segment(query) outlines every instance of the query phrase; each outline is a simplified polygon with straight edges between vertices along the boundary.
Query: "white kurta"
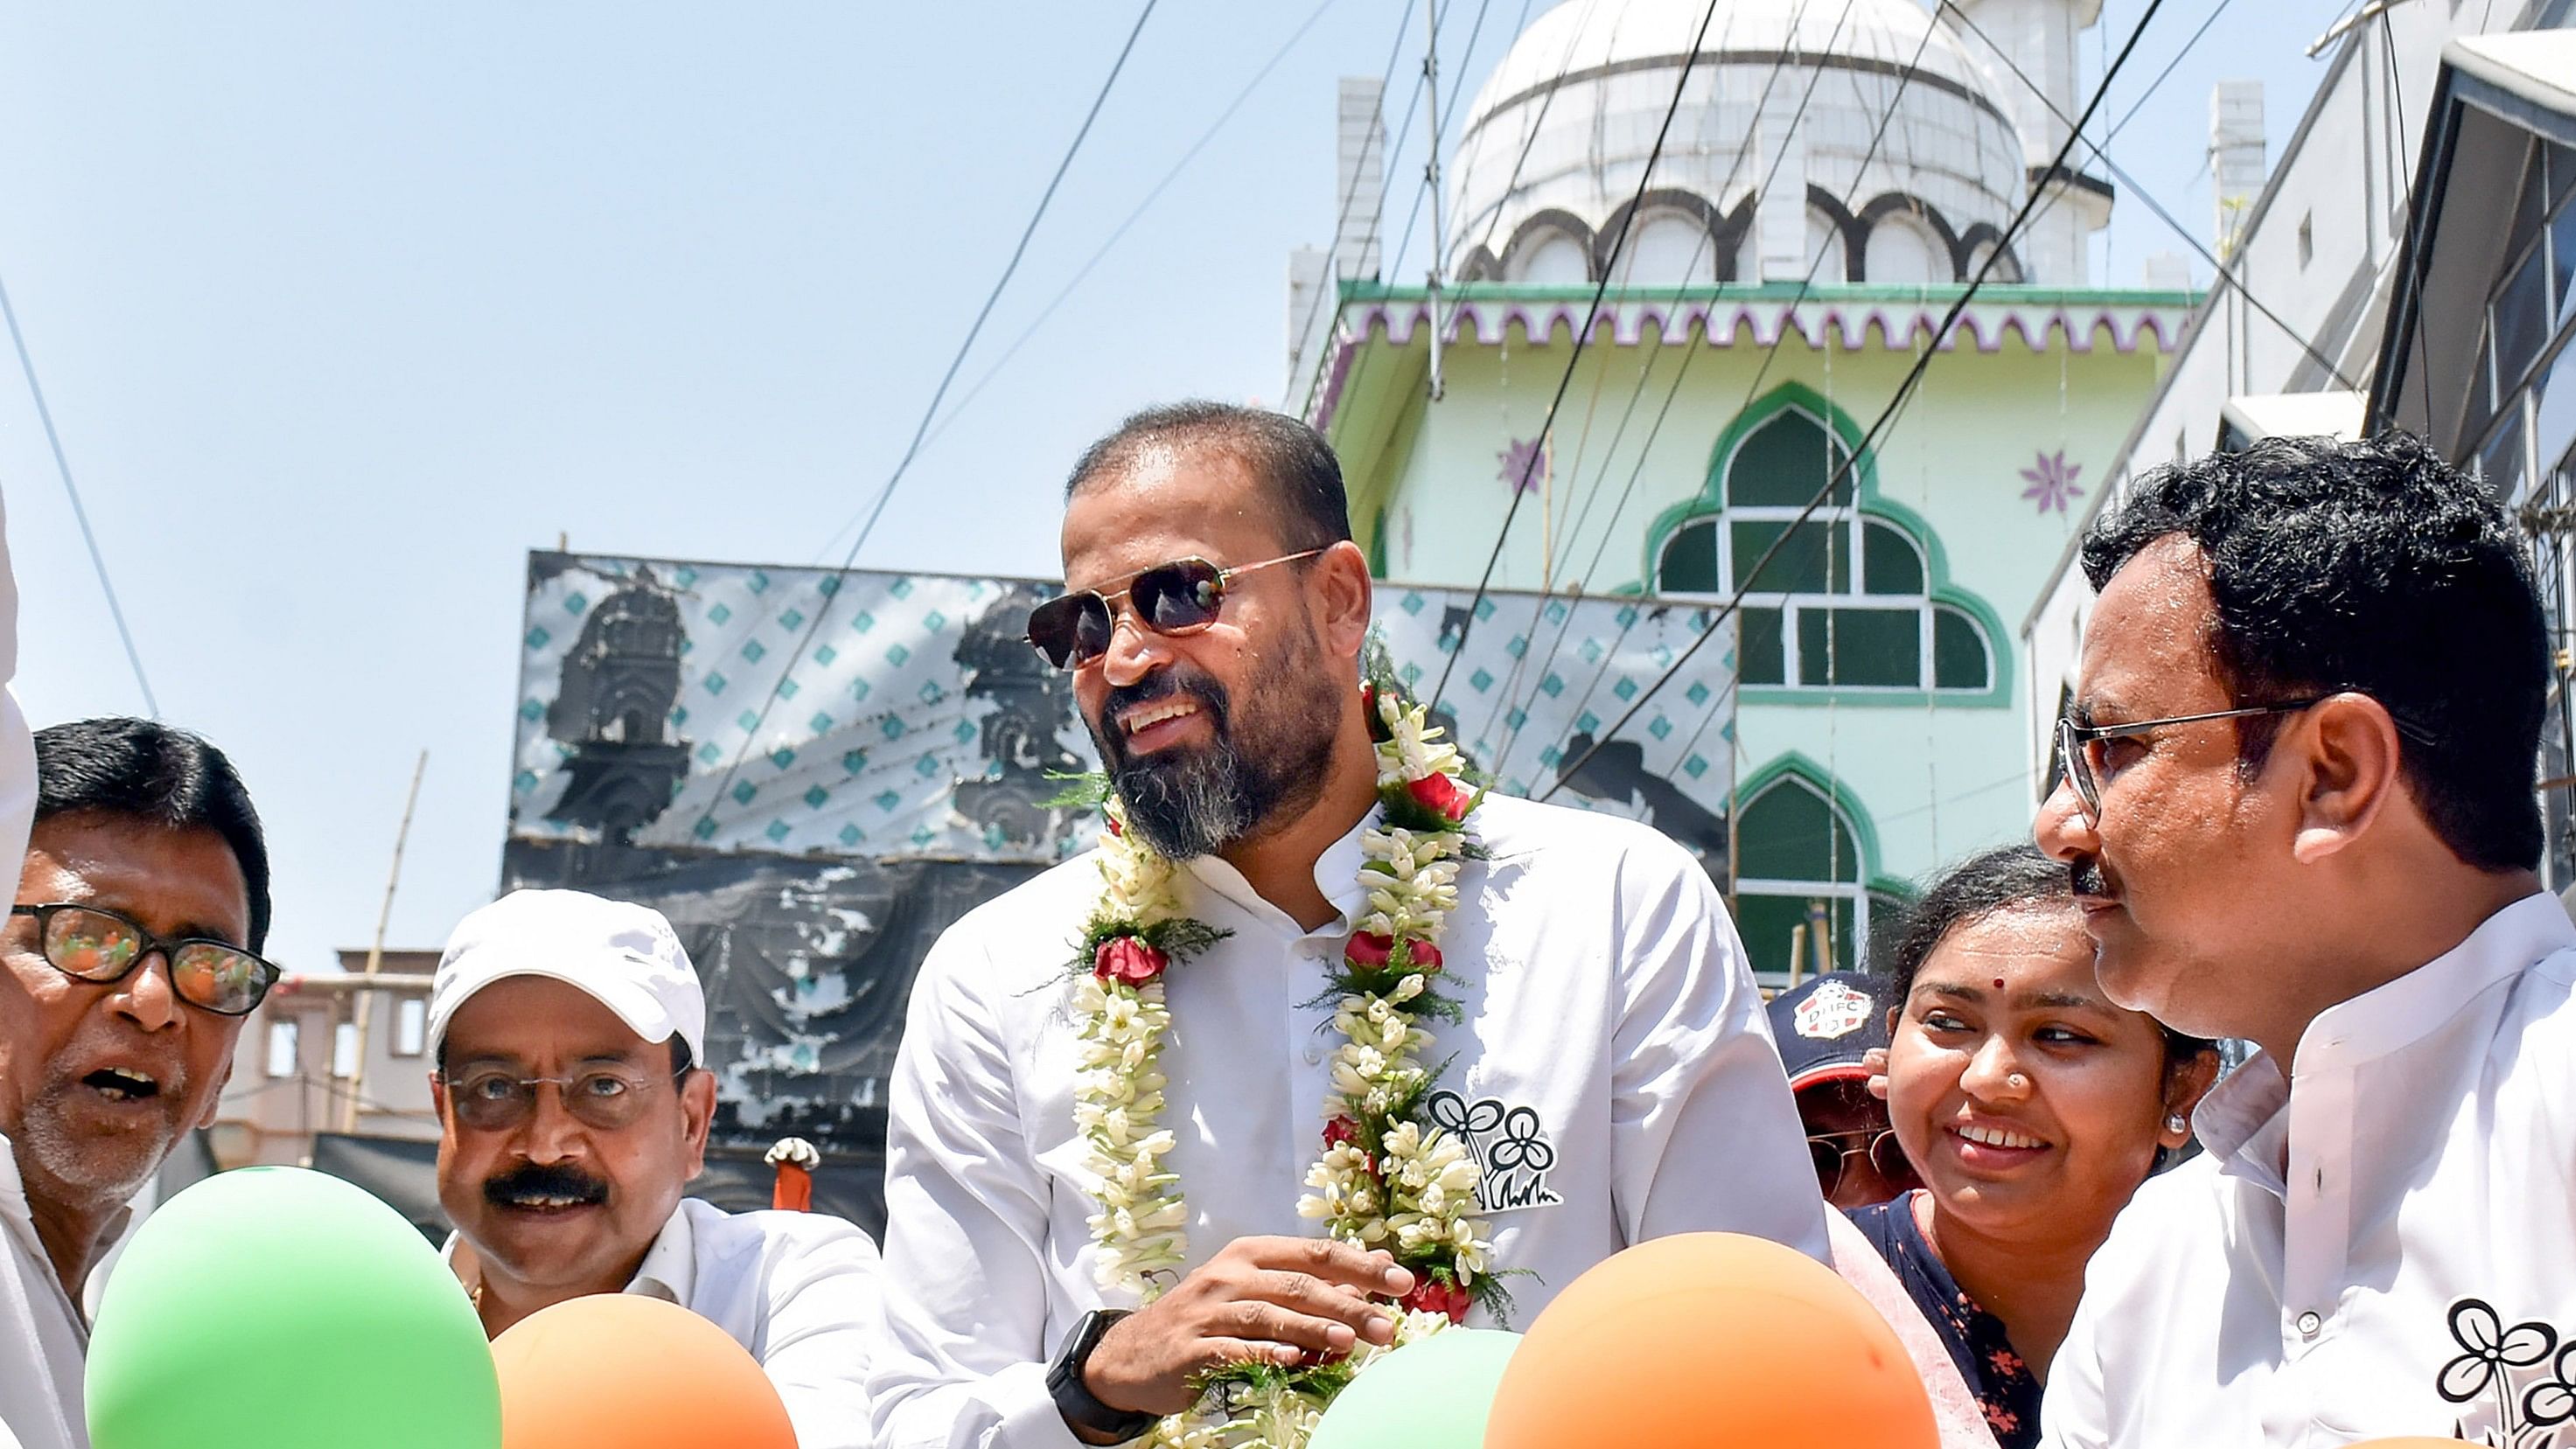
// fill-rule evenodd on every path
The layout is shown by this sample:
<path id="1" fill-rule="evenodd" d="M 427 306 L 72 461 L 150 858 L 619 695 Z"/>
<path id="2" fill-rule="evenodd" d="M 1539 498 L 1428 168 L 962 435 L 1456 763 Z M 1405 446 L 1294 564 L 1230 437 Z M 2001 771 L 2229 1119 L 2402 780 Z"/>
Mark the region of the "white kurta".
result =
<path id="1" fill-rule="evenodd" d="M 9 1139 L 0 1135 L 0 1446 L 14 1440 L 25 1449 L 87 1449 L 82 1381 L 89 1338 L 88 1324 L 65 1290 L 37 1235 Z"/>
<path id="2" fill-rule="evenodd" d="M 1523 1326 L 1579 1273 L 1633 1242 L 1696 1229 L 1756 1233 L 1825 1257 L 1824 1215 L 1802 1132 L 1739 940 L 1705 871 L 1671 840 L 1631 821 L 1490 796 L 1472 823 L 1493 858 L 1465 863 L 1442 950 L 1467 1024 L 1424 1023 L 1438 1039 L 1422 1060 L 1450 1063 L 1427 1107 L 1433 1120 L 1462 1130 L 1484 1167 L 1497 1264 L 1534 1273 L 1509 1283 Z M 1076 1055 L 1067 964 L 1100 882 L 1087 854 L 973 911 L 945 934 L 921 968 L 893 1084 L 889 1135 L 886 1336 L 871 1353 L 870 1392 L 884 1449 L 971 1446 L 1060 1449 L 1076 1444 L 1043 1386 L 1044 1366 L 1083 1311 L 1116 1303 L 1095 1282 L 1084 1145 L 1071 1124 Z M 1170 1157 L 1188 1201 L 1193 1266 L 1238 1236 L 1318 1234 L 1295 1208 L 1321 1143 L 1333 1047 L 1325 976 L 1360 913 L 1358 829 L 1323 853 L 1315 879 L 1343 917 L 1307 933 L 1219 860 L 1192 861 L 1178 877 L 1184 911 L 1233 935 L 1167 977 Z"/>
<path id="3" fill-rule="evenodd" d="M 861 1366 L 879 1308 L 878 1254 L 865 1232 L 842 1218 L 820 1213 L 765 1211 L 730 1214 L 702 1200 L 684 1198 L 655 1239 L 624 1292 L 658 1297 L 714 1322 L 758 1361 L 788 1410 L 801 1449 L 873 1449 Z M 445 1250 L 451 1262 L 471 1251 L 452 1234 Z"/>
<path id="4" fill-rule="evenodd" d="M 2091 1264 L 2083 1306 L 2053 1367 L 2044 1408 L 2045 1443 L 2060 1449 L 2174 1445 L 2319 1449 L 2388 1436 L 2452 1436 L 2531 1449 L 2576 1446 L 2576 1167 L 2576 928 L 2555 898 L 2538 893 L 2494 914 L 2455 950 L 2393 982 L 2322 1013 L 2300 1039 L 2291 1080 L 2259 1055 L 2208 1096 L 2195 1118 L 2205 1155 L 2142 1187 Z"/>

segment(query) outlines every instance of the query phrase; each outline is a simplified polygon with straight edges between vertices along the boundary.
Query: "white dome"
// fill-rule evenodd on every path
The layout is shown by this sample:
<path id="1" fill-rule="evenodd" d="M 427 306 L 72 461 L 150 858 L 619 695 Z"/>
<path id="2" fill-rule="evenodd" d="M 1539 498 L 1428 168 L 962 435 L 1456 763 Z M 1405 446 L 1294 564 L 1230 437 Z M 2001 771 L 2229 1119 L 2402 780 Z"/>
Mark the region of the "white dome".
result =
<path id="1" fill-rule="evenodd" d="M 1913 0 L 1732 0 L 1711 21 L 1617 269 L 1620 280 L 1652 285 L 1803 277 L 1819 249 L 1827 253 L 1817 281 L 1946 282 L 1964 273 L 2019 206 L 2026 184 L 2023 138 L 1988 93 L 1991 79 L 1954 33 Z M 1706 8 L 1701 0 L 1566 0 L 1530 25 L 1479 93 L 1450 163 L 1456 229 L 1449 251 L 1459 277 L 1568 283 L 1597 278 L 1649 155 Z M 1754 205 L 1766 177 L 1790 207 Z M 1872 155 L 1872 138 L 1892 105 L 1896 114 Z"/>

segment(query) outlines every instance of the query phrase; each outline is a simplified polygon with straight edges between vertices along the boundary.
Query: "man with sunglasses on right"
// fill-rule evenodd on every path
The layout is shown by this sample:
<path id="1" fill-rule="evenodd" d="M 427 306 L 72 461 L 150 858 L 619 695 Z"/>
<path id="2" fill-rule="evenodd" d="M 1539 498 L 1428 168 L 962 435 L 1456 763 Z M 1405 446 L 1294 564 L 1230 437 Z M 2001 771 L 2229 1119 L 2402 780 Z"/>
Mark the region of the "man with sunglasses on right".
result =
<path id="1" fill-rule="evenodd" d="M 2315 1449 L 2396 1435 L 2520 1445 L 2561 1444 L 2576 1401 L 2576 928 L 2535 875 L 2545 839 L 2533 781 L 2548 684 L 2547 634 L 2522 537 L 2497 497 L 2405 435 L 2365 443 L 2279 438 L 2146 475 L 2092 527 L 2081 556 L 2099 597 L 2085 629 L 2076 695 L 2059 739 L 2066 767 L 2036 824 L 2041 847 L 2069 865 L 2108 994 L 2186 1034 L 2249 1039 L 2263 1050 L 2207 1095 L 2194 1116 L 2203 1155 L 2140 1189 L 2091 1263 L 2080 1311 L 2051 1369 L 2042 1442 L 2060 1449 L 2169 1444 Z"/>
<path id="2" fill-rule="evenodd" d="M 0 1443 L 14 1435 L 24 1449 L 85 1449 L 82 1383 L 89 1328 L 80 1306 L 87 1280 L 129 1220 L 128 1205 L 187 1133 L 212 1121 L 244 1020 L 279 975 L 256 955 L 269 926 L 269 868 L 259 819 L 224 754 L 195 736 L 143 719 L 91 719 L 34 733 L 36 809 L 10 914 L 0 937 L 0 1279 Z"/>

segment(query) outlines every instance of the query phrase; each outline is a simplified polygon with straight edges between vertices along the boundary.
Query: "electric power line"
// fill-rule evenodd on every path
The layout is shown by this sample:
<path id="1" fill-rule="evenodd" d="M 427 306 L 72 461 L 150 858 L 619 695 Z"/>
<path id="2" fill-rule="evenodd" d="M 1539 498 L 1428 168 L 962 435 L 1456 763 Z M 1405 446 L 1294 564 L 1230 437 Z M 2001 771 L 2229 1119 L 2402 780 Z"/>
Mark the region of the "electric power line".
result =
<path id="1" fill-rule="evenodd" d="M 1636 194 L 1622 213 L 1620 226 L 1582 325 L 1572 340 L 1568 362 L 1538 433 L 1543 438 L 1551 428 L 1583 354 L 1644 197 L 1699 56 L 1701 44 L 1721 0 L 1710 0 L 1681 67 L 1674 91 L 1640 175 Z M 1500 530 L 1475 594 L 1479 599 L 1488 591 L 1503 548 L 1542 452 L 1534 448 L 1516 483 Z M 1456 646 L 1451 649 L 1429 701 L 1435 709 L 1474 622 L 1472 605 L 1465 617 Z"/>
<path id="2" fill-rule="evenodd" d="M 1322 0 L 1250 78 L 1214 120 L 1185 151 L 1015 339 L 932 427 L 924 445 L 937 440 L 1012 360 L 1228 123 L 1258 88 L 1339 0 Z M 837 533 L 823 545 L 826 552 L 838 539 Z"/>
<path id="3" fill-rule="evenodd" d="M 0 317 L 4 317 L 37 413 L 107 603 L 109 611 L 150 716 L 158 720 L 160 712 L 76 484 L 4 284 L 0 286 Z"/>
<path id="4" fill-rule="evenodd" d="M 1116 58 L 1019 237 L 1013 251 L 944 372 L 920 418 L 910 442 L 867 514 L 835 574 L 846 576 L 919 450 L 944 398 L 993 309 L 1019 265 L 1052 200 L 1115 85 L 1158 1 L 1145 0 Z M 697 826 L 708 824 L 797 665 L 801 661 L 831 610 L 818 606 L 747 731 L 746 738 L 726 770 Z"/>
<path id="5" fill-rule="evenodd" d="M 2358 387 L 2341 368 L 2287 321 L 2253 294 L 2243 281 L 2160 202 L 2154 194 L 2108 155 L 2106 147 L 2119 131 L 2116 125 L 2100 144 L 2084 141 L 2095 160 L 2107 169 L 2213 269 L 2214 277 L 2299 345 L 2305 354 L 2348 391 Z M 1998 56 L 2016 79 L 2032 92 L 2061 124 L 2069 119 L 2026 72 L 1999 49 L 1952 0 L 1943 0 L 1943 8 L 1954 14 Z M 2169 65 L 2128 114 L 2133 118 L 2174 68 Z M 2202 24 L 2203 33 L 2225 8 L 2225 0 Z"/>
<path id="6" fill-rule="evenodd" d="M 2043 192 L 2033 188 L 1978 270 L 1931 334 L 1931 340 L 1899 383 L 1896 392 L 1840 466 L 1834 469 L 1814 496 L 1756 560 L 1732 594 L 1696 639 L 1683 649 L 1582 754 L 1560 770 L 1558 782 L 1537 798 L 1545 801 L 1622 730 L 1673 679 L 1735 613 L 1764 568 L 1798 535 L 1798 529 L 1830 498 L 1912 396 L 1942 343 L 2040 205 Z M 2148 0 L 2147 7 L 2043 175 L 2057 173 L 2069 156 L 2164 1 Z"/>

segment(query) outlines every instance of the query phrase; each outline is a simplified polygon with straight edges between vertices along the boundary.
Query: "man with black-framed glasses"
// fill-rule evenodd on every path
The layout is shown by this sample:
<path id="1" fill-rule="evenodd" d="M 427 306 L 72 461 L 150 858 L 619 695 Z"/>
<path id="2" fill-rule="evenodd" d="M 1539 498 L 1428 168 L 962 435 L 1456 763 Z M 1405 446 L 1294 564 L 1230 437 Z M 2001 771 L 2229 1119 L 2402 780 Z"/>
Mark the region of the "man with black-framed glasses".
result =
<path id="1" fill-rule="evenodd" d="M 80 1306 L 86 1283 L 129 1219 L 128 1205 L 187 1133 L 212 1121 L 244 1019 L 278 974 L 257 956 L 269 924 L 268 862 L 261 827 L 239 778 L 221 752 L 197 737 L 147 720 L 97 718 L 35 732 L 36 809 L 10 914 L 0 928 L 0 1154 L 0 1329 L 0 1356 L 33 1354 L 41 1371 L 32 1379 L 0 1363 L 0 1419 L 28 1449 L 86 1444 L 80 1384 L 89 1330 Z"/>
<path id="2" fill-rule="evenodd" d="M 2281 438 L 2145 475 L 2092 526 L 2082 560 L 2099 596 L 2087 622 L 2071 716 L 2057 731 L 2064 769 L 2036 824 L 2040 846 L 2069 867 L 2106 993 L 2186 1034 L 2250 1039 L 2262 1050 L 2203 1098 L 2192 1119 L 2203 1155 L 2142 1187 L 2090 1263 L 2083 1302 L 2050 1371 L 2044 1445 L 2219 1444 L 2315 1449 L 2398 1435 L 2541 1444 L 2565 1418 L 2576 1316 L 2576 928 L 2536 875 L 2544 837 L 2533 781 L 2548 684 L 2546 628 L 2523 539 L 2499 498 L 2403 434 L 2363 443 Z"/>
<path id="3" fill-rule="evenodd" d="M 693 965 L 667 920 L 653 909 L 569 890 L 519 890 L 467 916 L 451 936 L 434 979 L 426 1027 L 441 1134 L 437 1168 L 440 1201 L 456 1228 L 447 1257 L 492 1336 L 540 1310 L 579 1295 L 625 1292 L 658 1296 L 715 1322 L 757 1359 L 779 1391 L 804 1449 L 865 1449 L 871 1442 L 863 1383 L 863 1337 L 877 1318 L 877 1250 L 860 1228 L 827 1214 L 775 1211 L 729 1214 L 684 1192 L 701 1172 L 717 1094 L 705 1057 L 706 1002 Z"/>

